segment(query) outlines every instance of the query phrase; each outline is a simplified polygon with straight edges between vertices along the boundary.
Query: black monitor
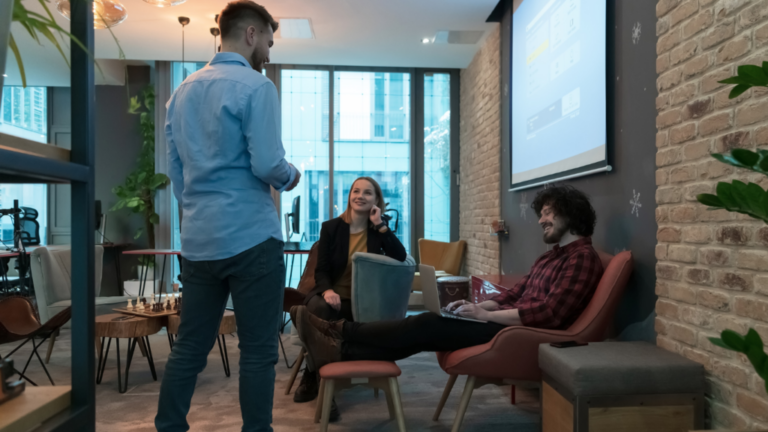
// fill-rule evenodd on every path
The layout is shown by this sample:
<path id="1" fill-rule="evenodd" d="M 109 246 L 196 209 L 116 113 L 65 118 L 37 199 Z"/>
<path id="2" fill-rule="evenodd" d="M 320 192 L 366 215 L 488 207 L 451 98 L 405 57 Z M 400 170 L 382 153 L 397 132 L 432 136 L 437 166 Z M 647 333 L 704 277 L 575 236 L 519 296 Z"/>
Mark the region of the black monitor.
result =
<path id="1" fill-rule="evenodd" d="M 95 203 L 95 230 L 98 230 L 97 231 L 101 229 L 102 209 L 102 204 L 100 200 L 96 200 Z"/>
<path id="2" fill-rule="evenodd" d="M 300 196 L 298 196 L 293 199 L 292 213 L 290 213 L 291 219 L 291 229 L 292 233 L 296 234 L 300 232 Z"/>

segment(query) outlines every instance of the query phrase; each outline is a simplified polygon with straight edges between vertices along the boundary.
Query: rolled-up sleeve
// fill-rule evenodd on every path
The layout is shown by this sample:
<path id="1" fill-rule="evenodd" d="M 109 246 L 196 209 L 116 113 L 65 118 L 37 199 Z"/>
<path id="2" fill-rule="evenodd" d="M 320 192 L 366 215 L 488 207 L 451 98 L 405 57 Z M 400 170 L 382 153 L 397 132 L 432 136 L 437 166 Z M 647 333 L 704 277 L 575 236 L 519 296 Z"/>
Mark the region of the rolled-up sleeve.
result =
<path id="1" fill-rule="evenodd" d="M 285 160 L 285 152 L 281 138 L 281 132 L 280 105 L 275 85 L 270 82 L 257 88 L 250 94 L 245 96 L 245 106 L 243 112 L 243 132 L 246 139 L 250 156 L 252 171 L 254 175 L 280 192 L 282 192 L 292 184 L 297 174 L 297 170 Z"/>

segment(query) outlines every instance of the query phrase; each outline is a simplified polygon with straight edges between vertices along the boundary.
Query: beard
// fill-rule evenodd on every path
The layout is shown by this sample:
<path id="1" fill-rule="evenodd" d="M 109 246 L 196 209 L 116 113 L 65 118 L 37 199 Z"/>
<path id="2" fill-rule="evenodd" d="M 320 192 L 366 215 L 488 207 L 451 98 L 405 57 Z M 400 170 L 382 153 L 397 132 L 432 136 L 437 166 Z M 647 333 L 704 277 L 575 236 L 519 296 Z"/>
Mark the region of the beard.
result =
<path id="1" fill-rule="evenodd" d="M 545 244 L 552 244 L 559 243 L 562 238 L 568 229 L 567 225 L 556 224 L 551 226 L 551 230 L 549 233 L 545 232 L 543 236 L 543 240 Z"/>
<path id="2" fill-rule="evenodd" d="M 251 65 L 252 63 L 254 69 L 260 72 L 261 72 L 264 65 L 264 60 L 260 54 L 259 54 L 257 49 L 254 49 L 254 50 L 251 55 Z"/>

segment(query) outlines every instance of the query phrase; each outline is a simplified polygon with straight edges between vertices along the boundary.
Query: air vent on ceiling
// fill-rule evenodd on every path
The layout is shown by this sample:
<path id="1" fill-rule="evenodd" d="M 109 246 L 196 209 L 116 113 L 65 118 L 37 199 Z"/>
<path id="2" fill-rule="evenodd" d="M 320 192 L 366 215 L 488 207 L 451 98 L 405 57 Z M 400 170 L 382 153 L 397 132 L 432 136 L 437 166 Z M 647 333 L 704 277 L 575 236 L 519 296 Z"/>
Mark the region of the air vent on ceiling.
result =
<path id="1" fill-rule="evenodd" d="M 314 35 L 310 19 L 303 18 L 279 18 L 279 27 L 275 37 L 285 39 L 314 39 Z"/>
<path id="2" fill-rule="evenodd" d="M 483 31 L 438 31 L 435 36 L 434 41 L 435 44 L 476 44 L 482 37 L 484 33 Z"/>

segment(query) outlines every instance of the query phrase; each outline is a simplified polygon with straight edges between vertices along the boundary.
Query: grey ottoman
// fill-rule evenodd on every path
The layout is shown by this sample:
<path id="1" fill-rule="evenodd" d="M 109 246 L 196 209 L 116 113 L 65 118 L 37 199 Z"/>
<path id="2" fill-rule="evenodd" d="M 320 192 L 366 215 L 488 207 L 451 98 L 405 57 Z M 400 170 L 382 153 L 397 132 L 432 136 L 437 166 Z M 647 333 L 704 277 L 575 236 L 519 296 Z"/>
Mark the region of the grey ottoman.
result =
<path id="1" fill-rule="evenodd" d="M 699 364 L 645 342 L 599 342 L 580 347 L 558 348 L 545 344 L 539 345 L 539 364 L 543 378 L 541 393 L 542 419 L 542 432 L 622 431 L 683 432 L 704 428 L 704 367 Z"/>

